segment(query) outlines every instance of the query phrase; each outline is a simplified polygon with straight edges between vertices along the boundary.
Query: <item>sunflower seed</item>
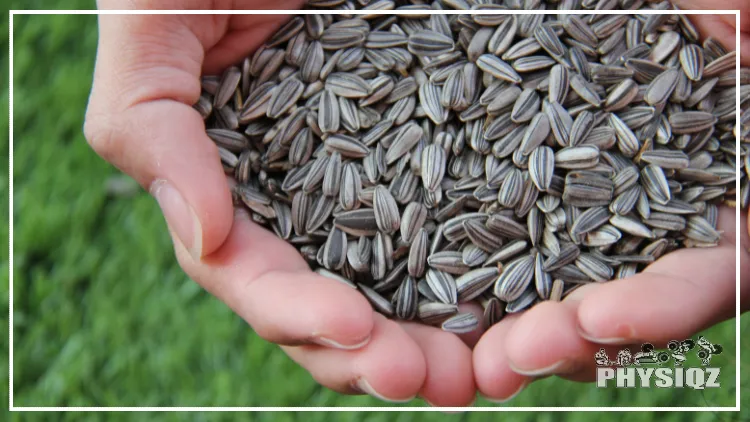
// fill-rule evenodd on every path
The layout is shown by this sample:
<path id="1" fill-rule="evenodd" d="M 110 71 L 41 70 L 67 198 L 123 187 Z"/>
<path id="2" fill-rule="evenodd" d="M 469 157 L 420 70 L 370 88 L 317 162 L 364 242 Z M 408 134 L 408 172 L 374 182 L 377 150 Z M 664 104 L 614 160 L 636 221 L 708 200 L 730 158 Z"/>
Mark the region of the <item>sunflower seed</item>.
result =
<path id="1" fill-rule="evenodd" d="M 456 282 L 450 274 L 438 270 L 430 269 L 427 271 L 426 280 L 428 285 L 439 301 L 446 304 L 457 304 L 457 291 Z"/>
<path id="2" fill-rule="evenodd" d="M 736 52 L 732 51 L 721 56 L 711 61 L 704 67 L 703 76 L 705 78 L 710 78 L 717 75 L 722 73 L 735 67 L 736 59 Z"/>
<path id="3" fill-rule="evenodd" d="M 571 147 L 567 147 L 560 150 L 554 154 L 554 163 L 556 167 L 567 169 L 584 169 L 594 167 L 599 161 L 599 150 L 597 147 L 589 145 L 581 145 L 583 146 Z"/>
<path id="4" fill-rule="evenodd" d="M 619 215 L 614 215 L 609 219 L 610 223 L 618 229 L 622 231 L 637 237 L 650 238 L 654 238 L 654 233 L 643 224 L 631 217 Z"/>
<path id="5" fill-rule="evenodd" d="M 662 229 L 676 231 L 683 230 L 686 226 L 686 221 L 684 217 L 677 215 L 659 212 L 651 212 L 650 217 L 643 221 L 646 225 L 656 229 Z"/>
<path id="6" fill-rule="evenodd" d="M 609 115 L 609 124 L 614 130 L 616 138 L 616 143 L 620 151 L 627 157 L 634 157 L 640 148 L 640 143 L 632 130 L 615 114 L 613 113 Z"/>
<path id="7" fill-rule="evenodd" d="M 417 315 L 420 320 L 427 324 L 433 325 L 440 324 L 458 312 L 458 307 L 455 305 L 438 302 L 425 302 L 418 305 Z"/>
<path id="8" fill-rule="evenodd" d="M 534 289 L 528 289 L 524 292 L 516 299 L 507 303 L 505 310 L 508 313 L 514 313 L 519 312 L 528 308 L 538 299 L 538 295 Z"/>
<path id="9" fill-rule="evenodd" d="M 573 74 L 570 79 L 570 88 L 582 99 L 592 105 L 596 107 L 601 105 L 602 101 L 597 91 L 593 89 L 585 79 L 579 74 Z"/>
<path id="10" fill-rule="evenodd" d="M 523 187 L 523 182 L 522 173 L 517 169 L 512 169 L 504 179 L 498 192 L 497 199 L 499 204 L 506 207 L 515 207 L 521 199 L 523 194 L 522 185 Z"/>
<path id="11" fill-rule="evenodd" d="M 718 232 L 709 221 L 699 215 L 688 216 L 686 229 L 684 233 L 688 238 L 699 242 L 710 243 L 717 243 L 720 237 L 720 232 Z"/>
<path id="12" fill-rule="evenodd" d="M 638 94 L 638 85 L 631 79 L 624 79 L 612 88 L 604 103 L 604 109 L 607 111 L 614 111 L 619 110 L 627 106 Z"/>
<path id="13" fill-rule="evenodd" d="M 662 106 L 670 97 L 677 86 L 679 69 L 675 68 L 671 68 L 666 70 L 654 78 L 649 85 L 643 97 L 646 102 L 647 103 L 654 106 Z"/>
<path id="14" fill-rule="evenodd" d="M 336 228 L 333 228 L 330 233 L 323 249 L 323 259 L 325 267 L 330 270 L 339 270 L 345 263 L 347 256 L 347 241 L 346 234 L 342 231 Z"/>
<path id="15" fill-rule="evenodd" d="M 378 228 L 382 231 L 388 233 L 392 233 L 399 229 L 400 225 L 400 217 L 398 205 L 390 191 L 386 187 L 379 185 L 375 187 L 373 199 L 373 206 L 375 218 Z"/>
<path id="16" fill-rule="evenodd" d="M 607 222 L 610 215 L 604 207 L 592 207 L 583 212 L 573 224 L 571 231 L 573 236 L 576 237 L 591 232 Z"/>
<path id="17" fill-rule="evenodd" d="M 431 57 L 440 55 L 451 52 L 455 47 L 453 40 L 449 37 L 443 34 L 437 32 L 426 30 L 422 30 L 410 35 L 408 39 L 408 51 L 415 55 L 420 56 Z"/>
<path id="18" fill-rule="evenodd" d="M 539 97 L 535 90 L 529 89 L 524 89 L 514 104 L 511 114 L 511 120 L 515 123 L 522 123 L 527 122 L 535 116 L 539 110 L 540 104 L 541 102 Z"/>
<path id="19" fill-rule="evenodd" d="M 461 303 L 467 302 L 472 300 L 491 287 L 499 274 L 499 270 L 495 267 L 488 268 L 481 268 L 470 271 L 462 275 L 455 280 L 457 288 L 458 300 Z"/>
<path id="20" fill-rule="evenodd" d="M 565 49 L 554 30 L 549 25 L 539 25 L 534 32 L 534 37 L 542 48 L 546 51 L 553 57 L 562 57 L 565 53 Z"/>
<path id="21" fill-rule="evenodd" d="M 539 112 L 532 119 L 524 133 L 520 146 L 521 152 L 526 155 L 530 154 L 535 149 L 542 144 L 549 134 L 550 132 L 550 127 L 549 120 L 546 114 Z"/>
<path id="22" fill-rule="evenodd" d="M 505 267 L 495 283 L 494 290 L 494 295 L 506 302 L 512 301 L 520 297 L 529 285 L 534 274 L 534 256 L 528 255 L 513 260 Z"/>
<path id="23" fill-rule="evenodd" d="M 215 95 L 213 99 L 213 108 L 218 109 L 227 104 L 232 97 L 240 82 L 241 76 L 241 72 L 238 67 L 233 66 L 225 70 L 223 74 Z"/>
<path id="24" fill-rule="evenodd" d="M 581 254 L 575 259 L 575 264 L 578 269 L 595 281 L 601 282 L 610 280 L 612 278 L 613 272 L 611 268 L 603 262 L 594 257 L 592 254 Z"/>
<path id="25" fill-rule="evenodd" d="M 276 119 L 283 115 L 286 112 L 295 104 L 302 94 L 305 85 L 299 80 L 295 78 L 287 78 L 275 89 L 271 97 L 266 114 L 268 118 Z"/>
<path id="26" fill-rule="evenodd" d="M 419 87 L 418 91 L 420 103 L 422 104 L 425 114 L 437 125 L 444 123 L 447 118 L 448 114 L 447 112 L 440 103 L 441 91 L 440 87 L 430 82 Z"/>
<path id="27" fill-rule="evenodd" d="M 661 204 L 665 204 L 671 200 L 671 192 L 665 175 L 661 167 L 653 164 L 650 164 L 641 170 L 641 179 L 643 183 L 643 187 L 646 193 L 652 201 Z"/>
<path id="28" fill-rule="evenodd" d="M 475 245 L 487 252 L 492 252 L 498 249 L 503 243 L 502 237 L 495 234 L 484 226 L 485 225 L 475 220 L 468 220 L 463 222 L 463 226 L 469 240 Z"/>
<path id="29" fill-rule="evenodd" d="M 690 163 L 690 159 L 684 152 L 676 150 L 654 150 L 643 152 L 640 156 L 641 161 L 666 169 L 681 169 L 689 167 Z"/>
<path id="30" fill-rule="evenodd" d="M 519 83 L 523 80 L 518 73 L 509 65 L 495 55 L 483 54 L 477 59 L 476 64 L 479 69 L 496 78 L 513 83 Z"/>
<path id="31" fill-rule="evenodd" d="M 341 154 L 334 152 L 331 155 L 326 168 L 322 184 L 322 190 L 324 195 L 329 196 L 338 196 L 341 183 L 342 171 L 342 163 Z"/>
<path id="32" fill-rule="evenodd" d="M 467 266 L 472 268 L 480 266 L 485 262 L 489 254 L 473 244 L 469 243 L 464 246 L 461 252 L 462 254 L 462 262 Z"/>
<path id="33" fill-rule="evenodd" d="M 390 301 L 386 299 L 374 290 L 367 286 L 363 284 L 358 284 L 357 287 L 363 294 L 377 311 L 382 314 L 389 317 L 394 315 L 394 308 Z"/>
<path id="34" fill-rule="evenodd" d="M 529 176 L 539 191 L 545 191 L 549 188 L 555 168 L 555 155 L 551 147 L 544 146 L 539 146 L 532 151 L 529 157 Z"/>
<path id="35" fill-rule="evenodd" d="M 417 284 L 413 277 L 406 276 L 399 287 L 397 293 L 396 298 L 395 313 L 397 318 L 405 320 L 413 320 L 417 313 L 417 307 L 418 297 Z"/>
<path id="36" fill-rule="evenodd" d="M 553 289 L 553 281 L 551 275 L 543 269 L 543 265 L 544 259 L 541 253 L 537 253 L 535 257 L 534 263 L 535 285 L 536 290 L 539 297 L 544 300 L 549 299 Z"/>
<path id="37" fill-rule="evenodd" d="M 423 135 L 422 129 L 415 124 L 412 123 L 405 126 L 400 129 L 396 138 L 393 143 L 389 148 L 385 156 L 386 163 L 390 165 L 400 158 L 414 147 L 419 141 Z"/>
<path id="38" fill-rule="evenodd" d="M 549 119 L 550 127 L 555 139 L 560 146 L 569 146 L 569 141 L 570 133 L 573 124 L 573 120 L 568 112 L 559 103 L 553 102 L 547 106 L 547 114 Z"/>
<path id="39" fill-rule="evenodd" d="M 334 226 L 349 234 L 356 236 L 373 236 L 378 230 L 378 226 L 376 222 L 375 213 L 373 209 L 367 208 L 341 212 L 334 218 L 333 223 Z"/>
<path id="40" fill-rule="evenodd" d="M 469 271 L 469 267 L 464 264 L 462 254 L 456 251 L 444 251 L 442 252 L 436 252 L 431 254 L 427 259 L 429 266 L 444 272 L 458 275 L 463 274 Z"/>
<path id="41" fill-rule="evenodd" d="M 479 322 L 476 316 L 471 313 L 462 313 L 451 317 L 443 322 L 441 325 L 442 330 L 458 334 L 468 333 L 473 331 L 479 326 Z"/>
<path id="42" fill-rule="evenodd" d="M 701 111 L 686 111 L 675 113 L 669 116 L 669 122 L 672 132 L 678 134 L 690 134 L 710 128 L 717 122 L 717 118 L 710 113 Z"/>

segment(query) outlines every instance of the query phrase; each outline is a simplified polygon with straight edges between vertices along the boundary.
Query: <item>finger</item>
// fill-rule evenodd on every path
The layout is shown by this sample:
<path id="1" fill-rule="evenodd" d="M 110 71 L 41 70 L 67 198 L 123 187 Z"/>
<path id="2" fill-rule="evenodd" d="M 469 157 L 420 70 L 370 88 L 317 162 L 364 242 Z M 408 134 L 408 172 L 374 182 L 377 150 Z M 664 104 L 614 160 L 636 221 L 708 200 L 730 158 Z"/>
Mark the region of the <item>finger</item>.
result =
<path id="1" fill-rule="evenodd" d="M 734 241 L 735 223 L 734 209 L 722 207 L 719 215 L 720 229 L 725 230 L 718 247 L 684 249 L 667 254 L 646 268 L 644 272 L 623 280 L 617 280 L 601 285 L 587 285 L 570 294 L 579 300 L 578 321 L 583 336 L 598 343 L 638 343 L 646 340 L 654 342 L 667 341 L 674 338 L 683 338 L 733 315 L 735 310 L 736 274 L 736 261 Z M 750 270 L 750 261 L 743 250 L 743 256 L 740 260 L 741 274 Z"/>
<path id="2" fill-rule="evenodd" d="M 362 349 L 350 351 L 336 350 L 313 346 L 283 347 L 291 358 L 308 370 L 317 382 L 337 392 L 348 394 L 365 393 L 385 401 L 398 402 L 408 401 L 415 397 L 425 380 L 426 372 L 426 364 L 420 348 L 410 336 L 396 323 L 378 314 L 374 314 L 374 325 L 370 342 Z"/>
<path id="3" fill-rule="evenodd" d="M 508 357 L 504 345 L 507 339 L 508 332 L 518 319 L 518 315 L 509 315 L 487 330 L 474 348 L 473 359 L 474 375 L 477 388 L 482 395 L 489 400 L 500 402 L 508 401 L 521 392 L 533 379 L 515 372 L 510 368 Z"/>
<path id="4" fill-rule="evenodd" d="M 594 355 L 602 346 L 583 339 L 577 329 L 577 310 L 579 303 L 570 295 L 561 302 L 544 301 L 521 314 L 509 330 L 503 342 L 510 368 L 516 373 L 531 377 L 555 375 L 574 381 L 590 381 L 594 379 L 596 367 L 593 359 Z M 607 348 L 607 354 L 612 355 L 618 352 L 612 348 Z"/>
<path id="5" fill-rule="evenodd" d="M 151 32 L 158 32 L 165 19 L 176 19 L 180 25 L 188 29 L 195 36 L 202 46 L 201 54 L 205 50 L 205 57 L 202 61 L 203 69 L 206 74 L 219 74 L 228 66 L 237 64 L 254 51 L 289 19 L 291 15 L 267 15 L 248 14 L 244 15 L 159 15 L 152 18 L 142 14 L 137 19 L 150 21 Z M 201 0 L 98 0 L 98 9 L 139 10 L 202 10 L 211 8 L 256 10 L 273 9 L 285 10 L 298 9 L 304 4 L 304 0 L 277 0 L 273 2 L 265 2 L 254 0 L 236 0 L 218 4 Z"/>
<path id="6" fill-rule="evenodd" d="M 577 313 L 581 298 L 586 297 L 596 290 L 608 289 L 611 284 L 606 284 L 592 284 L 581 288 L 561 302 L 544 302 L 523 313 L 510 330 L 505 343 L 511 368 L 518 373 L 531 376 L 558 375 L 568 379 L 580 381 L 589 381 L 594 379 L 595 367 L 591 358 L 602 347 L 581 337 L 578 332 L 577 323 Z M 625 302 L 632 310 L 640 301 L 634 300 Z M 724 211 L 723 220 L 731 218 L 731 210 Z M 618 351 L 611 348 L 606 348 L 609 355 Z M 729 234 L 727 243 L 733 244 L 733 236 Z M 653 314 L 650 310 L 643 309 L 642 313 Z M 628 283 L 631 279 L 622 281 Z M 636 308 L 633 312 L 639 312 Z M 627 342 L 626 338 L 621 342 Z"/>
<path id="7" fill-rule="evenodd" d="M 190 254 L 175 241 L 175 251 L 181 266 L 193 279 L 226 304 L 251 325 L 258 334 L 265 339 L 277 343 L 294 345 L 312 343 L 338 348 L 349 349 L 362 347 L 369 339 L 373 324 L 372 308 L 361 294 L 347 285 L 318 275 L 309 270 L 306 263 L 292 246 L 276 237 L 273 233 L 250 221 L 247 211 L 237 210 L 233 228 L 226 241 L 218 251 L 200 261 L 194 260 Z"/>
<path id="8" fill-rule="evenodd" d="M 401 323 L 401 327 L 407 332 L 421 349 L 426 363 L 427 375 L 419 393 L 424 400 L 433 406 L 450 407 L 459 407 L 470 406 L 475 399 L 476 391 L 472 367 L 472 351 L 454 334 L 420 324 L 408 323 Z"/>
<path id="9" fill-rule="evenodd" d="M 292 15 L 234 15 L 228 20 L 226 34 L 215 44 L 206 47 L 206 56 L 204 62 L 204 73 L 209 74 L 219 74 L 228 66 L 239 63 L 246 57 L 252 54 L 284 24 L 289 21 Z M 237 8 L 265 9 L 269 7 L 282 10 L 297 9 L 305 2 L 301 0 L 279 0 L 271 4 L 261 4 L 256 2 L 250 5 L 243 3 L 238 3 Z M 200 25 L 193 26 L 194 31 L 201 31 Z"/>
<path id="10" fill-rule="evenodd" d="M 202 118 L 190 106 L 198 97 L 200 90 L 199 80 L 202 45 L 175 16 L 121 15 L 100 15 L 100 37 L 94 81 L 84 129 L 87 139 L 97 153 L 134 178 L 155 196 L 171 228 L 185 247 L 196 259 L 215 251 L 226 237 L 232 222 L 231 198 L 216 147 L 206 135 Z"/>
<path id="11" fill-rule="evenodd" d="M 563 373 L 574 372 L 578 363 L 573 357 L 577 355 L 577 351 L 587 346 L 586 341 L 581 338 L 576 329 L 576 323 L 575 306 L 570 303 L 544 301 L 524 312 L 507 332 L 504 345 L 510 367 L 517 373 L 530 376 L 539 376 Z"/>

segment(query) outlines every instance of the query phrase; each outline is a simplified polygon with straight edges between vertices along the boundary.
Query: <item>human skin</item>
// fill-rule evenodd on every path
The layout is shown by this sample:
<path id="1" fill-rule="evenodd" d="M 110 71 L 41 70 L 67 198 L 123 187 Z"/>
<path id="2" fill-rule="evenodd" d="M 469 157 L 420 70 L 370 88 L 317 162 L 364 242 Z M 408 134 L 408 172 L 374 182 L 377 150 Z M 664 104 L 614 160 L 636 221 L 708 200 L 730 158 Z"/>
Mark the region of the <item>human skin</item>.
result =
<path id="1" fill-rule="evenodd" d="M 644 274 L 630 279 L 580 289 L 560 303 L 543 303 L 521 315 L 508 317 L 486 332 L 461 337 L 419 324 L 388 320 L 375 312 L 357 291 L 311 272 L 294 248 L 251 221 L 246 211 L 233 210 L 229 187 L 214 143 L 204 134 L 204 123 L 192 106 L 200 96 L 200 74 L 215 74 L 253 52 L 288 17 L 271 15 L 103 15 L 99 17 L 100 36 L 94 81 L 84 128 L 87 139 L 99 155 L 133 177 L 156 198 L 165 217 L 179 263 L 189 276 L 239 315 L 264 339 L 278 344 L 320 383 L 343 394 L 369 394 L 384 400 L 401 401 L 417 396 L 436 406 L 462 406 L 472 404 L 477 391 L 493 400 L 507 399 L 536 377 L 554 374 L 584 380 L 587 372 L 581 368 L 599 346 L 586 338 L 607 342 L 661 341 L 678 334 L 685 336 L 732 315 L 734 295 L 734 219 L 730 210 L 722 210 L 720 222 L 726 236 L 719 248 L 677 252 L 658 261 Z M 296 9 L 302 4 L 299 0 L 259 1 L 192 1 L 101 0 L 99 9 Z M 640 317 L 654 314 L 662 316 L 661 324 L 647 324 Z M 623 297 L 639 306 L 624 306 Z M 468 305 L 464 310 L 480 312 L 476 306 Z M 685 316 L 684 309 L 697 309 Z M 671 298 L 664 308 L 664 297 Z"/>

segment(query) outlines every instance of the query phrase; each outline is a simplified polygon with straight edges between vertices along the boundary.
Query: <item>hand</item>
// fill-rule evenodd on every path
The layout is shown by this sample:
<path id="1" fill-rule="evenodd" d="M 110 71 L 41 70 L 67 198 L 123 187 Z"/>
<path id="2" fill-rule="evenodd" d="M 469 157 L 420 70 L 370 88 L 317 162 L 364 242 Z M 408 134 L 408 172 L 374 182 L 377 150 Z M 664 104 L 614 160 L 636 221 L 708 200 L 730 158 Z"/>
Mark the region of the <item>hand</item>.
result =
<path id="1" fill-rule="evenodd" d="M 748 309 L 750 296 L 750 260 L 748 256 L 747 214 L 742 212 L 740 238 L 736 239 L 736 208 L 720 207 L 719 228 L 724 233 L 718 247 L 707 249 L 684 249 L 666 255 L 647 267 L 644 272 L 625 280 L 616 280 L 603 284 L 588 284 L 574 291 L 561 302 L 543 302 L 522 314 L 506 317 L 484 334 L 474 349 L 474 367 L 477 389 L 489 399 L 509 400 L 535 379 L 553 375 L 577 381 L 593 381 L 595 375 L 594 354 L 604 346 L 609 356 L 615 356 L 619 348 L 613 345 L 637 345 L 636 349 L 644 342 L 663 344 L 672 339 L 680 340 L 735 315 L 735 294 L 736 270 L 735 245 L 740 242 L 741 299 L 743 312 Z M 674 2 L 683 9 L 742 9 L 741 46 L 744 66 L 750 64 L 750 13 L 741 0 L 682 0 Z M 735 48 L 735 17 L 727 15 L 698 15 L 690 17 L 703 36 L 712 35 L 730 51 Z"/>
<path id="2" fill-rule="evenodd" d="M 619 348 L 611 345 L 637 345 L 648 342 L 663 346 L 669 340 L 680 340 L 735 315 L 735 244 L 741 242 L 740 272 L 743 276 L 741 294 L 743 312 L 748 309 L 750 293 L 750 260 L 747 252 L 750 242 L 747 236 L 746 215 L 741 216 L 741 239 L 736 238 L 736 208 L 720 207 L 719 229 L 724 233 L 718 247 L 703 249 L 684 249 L 667 254 L 649 266 L 641 273 L 627 279 L 586 285 L 574 291 L 561 302 L 542 302 L 520 315 L 506 317 L 484 334 L 474 349 L 474 365 L 477 387 L 482 394 L 491 399 L 507 399 L 518 393 L 529 383 L 538 378 L 554 375 L 577 381 L 593 381 L 595 375 L 594 354 L 603 346 L 610 357 L 615 356 Z"/>
<path id="3" fill-rule="evenodd" d="M 262 338 L 279 344 L 320 383 L 340 393 L 367 393 L 387 400 L 402 401 L 417 395 L 439 406 L 466 406 L 474 400 L 475 392 L 470 350 L 458 337 L 431 327 L 391 321 L 375 313 L 360 293 L 340 283 L 312 273 L 294 248 L 251 221 L 245 211 L 234 212 L 229 189 L 215 144 L 205 135 L 202 117 L 191 106 L 199 98 L 201 73 L 215 74 L 251 53 L 289 17 L 266 15 L 223 16 L 121 15 L 99 16 L 100 36 L 94 81 L 85 123 L 85 135 L 97 153 L 134 178 L 156 198 L 168 224 L 179 263 L 191 277 L 247 321 Z M 100 9 L 203 8 L 206 1 L 159 2 L 143 0 L 126 2 L 100 1 Z M 295 8 L 301 6 L 302 0 L 281 0 L 277 2 L 231 1 L 217 2 L 217 8 Z"/>

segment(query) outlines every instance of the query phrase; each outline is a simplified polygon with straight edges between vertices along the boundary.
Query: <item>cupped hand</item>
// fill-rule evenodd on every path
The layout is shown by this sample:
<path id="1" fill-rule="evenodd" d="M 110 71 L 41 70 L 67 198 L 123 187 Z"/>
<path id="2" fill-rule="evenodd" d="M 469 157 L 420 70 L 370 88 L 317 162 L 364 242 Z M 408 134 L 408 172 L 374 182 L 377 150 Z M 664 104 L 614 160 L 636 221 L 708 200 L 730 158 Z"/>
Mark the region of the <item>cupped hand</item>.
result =
<path id="1" fill-rule="evenodd" d="M 386 400 L 403 401 L 418 395 L 435 405 L 460 406 L 471 404 L 475 395 L 470 349 L 457 337 L 433 328 L 394 322 L 374 313 L 366 299 L 354 289 L 312 272 L 295 249 L 251 221 L 247 212 L 233 210 L 229 185 L 220 163 L 217 147 L 206 135 L 202 117 L 191 106 L 200 97 L 200 74 L 216 74 L 256 50 L 289 16 L 269 15 L 100 15 L 99 24 L 100 35 L 93 87 L 86 116 L 85 135 L 96 153 L 133 177 L 156 198 L 167 221 L 179 263 L 189 276 L 241 316 L 262 338 L 279 344 L 320 383 L 338 392 L 356 394 L 367 393 Z M 98 7 L 112 9 L 201 9 L 208 2 L 102 1 Z M 276 2 L 245 1 L 216 1 L 211 5 L 218 9 L 298 8 L 301 0 L 280 0 Z"/>
<path id="2" fill-rule="evenodd" d="M 491 399 L 507 399 L 518 393 L 529 383 L 539 378 L 554 375 L 577 381 L 593 381 L 595 373 L 594 353 L 604 347 L 610 357 L 614 357 L 621 346 L 626 345 L 637 351 L 642 343 L 649 342 L 661 347 L 671 340 L 683 340 L 702 330 L 735 315 L 736 291 L 736 243 L 740 242 L 740 272 L 744 277 L 741 286 L 742 312 L 747 309 L 750 296 L 750 260 L 747 252 L 750 242 L 747 236 L 746 215 L 741 216 L 740 239 L 736 237 L 736 208 L 720 207 L 718 229 L 724 233 L 717 247 L 682 249 L 665 255 L 650 265 L 641 273 L 626 279 L 585 285 L 574 291 L 561 302 L 542 302 L 522 314 L 503 319 L 484 334 L 474 349 L 474 367 L 477 386 L 481 394 Z"/>
<path id="3" fill-rule="evenodd" d="M 738 209 L 722 206 L 719 213 L 719 230 L 724 231 L 718 247 L 705 249 L 684 249 L 667 254 L 647 267 L 643 272 L 627 279 L 586 285 L 574 291 L 561 302 L 544 302 L 521 314 L 507 317 L 484 333 L 474 349 L 475 382 L 480 393 L 489 399 L 505 401 L 515 396 L 534 380 L 553 375 L 577 381 L 593 381 L 595 374 L 594 354 L 603 347 L 611 357 L 625 344 L 635 351 L 646 341 L 662 347 L 670 340 L 681 340 L 735 315 L 736 291 L 736 244 L 740 243 L 741 304 L 743 313 L 750 306 L 750 258 L 747 254 L 750 243 L 747 234 L 748 215 L 744 211 L 740 217 L 740 239 L 736 235 Z M 683 9 L 741 9 L 740 50 L 742 65 L 750 65 L 750 11 L 743 0 L 680 0 L 674 2 Z M 735 15 L 690 15 L 701 35 L 715 38 L 730 51 L 736 48 Z"/>

